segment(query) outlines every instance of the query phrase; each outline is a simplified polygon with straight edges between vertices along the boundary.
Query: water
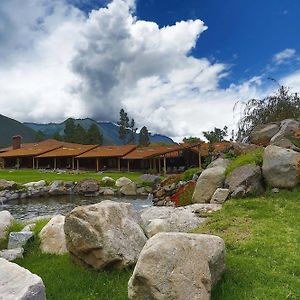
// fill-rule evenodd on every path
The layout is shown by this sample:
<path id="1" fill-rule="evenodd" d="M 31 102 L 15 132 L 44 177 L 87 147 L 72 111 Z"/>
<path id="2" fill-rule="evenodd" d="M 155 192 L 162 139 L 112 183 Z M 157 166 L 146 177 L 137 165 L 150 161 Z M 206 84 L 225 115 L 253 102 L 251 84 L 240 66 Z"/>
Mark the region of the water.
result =
<path id="1" fill-rule="evenodd" d="M 10 201 L 0 206 L 0 211 L 4 210 L 8 210 L 17 220 L 23 220 L 30 219 L 36 217 L 60 214 L 65 215 L 77 206 L 93 204 L 98 203 L 104 200 L 110 200 L 118 202 L 122 202 L 131 203 L 138 210 L 151 206 L 152 202 L 149 198 L 140 196 L 135 198 L 131 197 L 101 196 L 95 197 L 84 197 L 78 196 L 71 195 L 67 196 L 60 196 L 46 197 L 27 199 Z"/>

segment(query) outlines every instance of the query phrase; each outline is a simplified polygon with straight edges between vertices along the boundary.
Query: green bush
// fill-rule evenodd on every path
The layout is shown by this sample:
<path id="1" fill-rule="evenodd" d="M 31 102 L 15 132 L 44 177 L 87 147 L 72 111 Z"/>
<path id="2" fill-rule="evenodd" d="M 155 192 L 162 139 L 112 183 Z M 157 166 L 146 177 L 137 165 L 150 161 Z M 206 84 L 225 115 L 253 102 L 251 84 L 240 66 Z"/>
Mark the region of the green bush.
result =
<path id="1" fill-rule="evenodd" d="M 231 160 L 233 160 L 237 158 L 237 157 L 233 150 L 229 150 L 226 154 L 225 152 L 224 158 Z"/>
<path id="2" fill-rule="evenodd" d="M 227 177 L 228 176 L 237 168 L 244 165 L 248 164 L 252 164 L 261 166 L 263 162 L 263 156 L 264 150 L 263 148 L 259 148 L 255 150 L 245 154 L 239 156 L 230 163 L 225 172 L 225 176 Z"/>
<path id="3" fill-rule="evenodd" d="M 192 179 L 194 174 L 199 172 L 200 170 L 201 172 L 201 168 L 189 168 L 191 169 L 187 169 L 182 175 L 182 180 L 184 181 L 188 181 Z"/>

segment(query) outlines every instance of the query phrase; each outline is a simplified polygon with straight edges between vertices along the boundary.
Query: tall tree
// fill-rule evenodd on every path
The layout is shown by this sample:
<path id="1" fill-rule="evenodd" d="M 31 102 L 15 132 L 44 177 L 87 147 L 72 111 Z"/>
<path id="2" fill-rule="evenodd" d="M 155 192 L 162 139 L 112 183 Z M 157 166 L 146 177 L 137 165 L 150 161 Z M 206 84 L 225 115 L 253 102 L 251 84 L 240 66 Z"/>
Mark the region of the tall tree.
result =
<path id="1" fill-rule="evenodd" d="M 139 135 L 139 145 L 142 146 L 148 146 L 150 143 L 149 133 L 147 127 L 145 126 L 141 128 Z"/>
<path id="2" fill-rule="evenodd" d="M 67 119 L 65 123 L 64 136 L 64 140 L 67 142 L 75 142 L 76 126 L 74 120 L 75 119 L 70 118 L 68 119 Z"/>
<path id="3" fill-rule="evenodd" d="M 44 140 L 45 140 L 45 134 L 40 130 L 38 130 L 35 136 L 35 140 L 36 142 L 40 142 Z"/>
<path id="4" fill-rule="evenodd" d="M 133 118 L 132 118 L 130 122 L 129 128 L 130 132 L 129 137 L 128 144 L 134 144 L 136 141 L 136 134 L 137 128 L 135 128 L 135 122 Z"/>
<path id="5" fill-rule="evenodd" d="M 204 131 L 203 134 L 205 138 L 210 142 L 208 143 L 214 143 L 224 141 L 224 139 L 228 134 L 228 127 L 226 126 L 225 125 L 223 129 L 217 128 L 215 127 L 213 131 Z"/>
<path id="6" fill-rule="evenodd" d="M 99 130 L 98 126 L 97 125 L 93 123 L 89 128 L 87 131 L 87 138 L 86 142 L 89 144 L 95 144 L 102 145 L 103 143 L 103 137 Z"/>
<path id="7" fill-rule="evenodd" d="M 58 141 L 62 141 L 63 139 L 59 132 L 58 131 L 54 133 L 52 137 L 54 139 Z"/>
<path id="8" fill-rule="evenodd" d="M 123 144 L 126 144 L 127 131 L 129 126 L 129 121 L 128 114 L 123 110 L 125 109 L 121 109 L 120 112 L 120 119 L 118 123 L 119 127 L 119 138 L 122 140 Z"/>
<path id="9" fill-rule="evenodd" d="M 86 144 L 87 142 L 87 133 L 83 127 L 79 124 L 77 124 L 75 128 L 74 138 L 74 142 L 77 143 L 82 144 Z"/>

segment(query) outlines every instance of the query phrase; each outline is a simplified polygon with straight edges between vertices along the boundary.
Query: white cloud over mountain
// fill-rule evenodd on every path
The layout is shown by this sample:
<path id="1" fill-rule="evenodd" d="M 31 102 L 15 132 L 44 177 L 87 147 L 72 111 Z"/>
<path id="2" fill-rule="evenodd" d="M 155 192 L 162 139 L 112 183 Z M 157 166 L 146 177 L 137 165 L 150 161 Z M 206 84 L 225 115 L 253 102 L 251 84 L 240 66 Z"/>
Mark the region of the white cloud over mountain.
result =
<path id="1" fill-rule="evenodd" d="M 30 0 L 22 1 L 22 9 L 19 9 L 20 0 L 1 0 L 0 5 L 0 56 L 0 97 L 1 113 L 22 120 L 32 120 L 41 122 L 60 121 L 67 117 L 91 117 L 101 120 L 117 120 L 120 107 L 124 107 L 139 125 L 147 125 L 149 129 L 170 135 L 179 139 L 187 135 L 200 135 L 202 131 L 216 126 L 233 125 L 233 104 L 237 102 L 261 95 L 260 78 L 254 78 L 240 84 L 232 84 L 227 88 L 220 88 L 220 80 L 229 73 L 229 66 L 221 63 L 212 63 L 206 58 L 199 59 L 192 56 L 191 52 L 201 34 L 208 28 L 201 20 L 180 21 L 173 25 L 161 28 L 155 23 L 136 19 L 134 14 L 135 0 L 114 0 L 107 7 L 92 11 L 88 16 L 64 0 Z"/>

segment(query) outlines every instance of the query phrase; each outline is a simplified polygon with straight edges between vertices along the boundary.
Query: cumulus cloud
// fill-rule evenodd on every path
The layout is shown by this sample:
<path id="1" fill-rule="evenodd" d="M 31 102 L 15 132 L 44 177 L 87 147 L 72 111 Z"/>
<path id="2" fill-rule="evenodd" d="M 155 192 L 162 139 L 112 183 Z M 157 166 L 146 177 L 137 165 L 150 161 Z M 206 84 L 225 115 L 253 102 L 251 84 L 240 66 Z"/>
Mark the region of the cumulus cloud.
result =
<path id="1" fill-rule="evenodd" d="M 296 52 L 296 50 L 294 49 L 288 48 L 278 53 L 273 56 L 273 61 L 277 64 L 281 64 L 287 61 L 295 56 Z"/>
<path id="2" fill-rule="evenodd" d="M 145 125 L 151 130 L 166 134 L 179 139 L 188 135 L 200 135 L 203 130 L 226 125 L 234 126 L 232 107 L 237 100 L 246 100 L 260 95 L 260 79 L 255 78 L 240 84 L 233 84 L 226 88 L 220 88 L 220 81 L 228 74 L 229 68 L 226 64 L 212 63 L 206 58 L 199 59 L 192 56 L 191 51 L 201 35 L 208 27 L 200 20 L 179 21 L 175 24 L 160 28 L 156 23 L 136 19 L 134 14 L 136 1 L 132 0 L 114 0 L 107 5 L 86 15 L 67 0 L 28 0 L 22 3 L 22 10 L 17 10 L 20 0 L 1 0 L 0 5 L 0 28 L 1 56 L 5 58 L 0 61 L 0 97 L 1 113 L 21 120 L 42 122 L 61 121 L 67 117 L 92 117 L 98 120 L 117 120 L 120 107 L 124 107 L 140 126 Z"/>

